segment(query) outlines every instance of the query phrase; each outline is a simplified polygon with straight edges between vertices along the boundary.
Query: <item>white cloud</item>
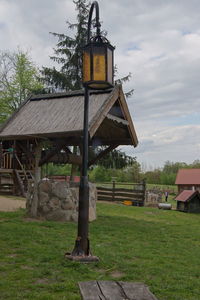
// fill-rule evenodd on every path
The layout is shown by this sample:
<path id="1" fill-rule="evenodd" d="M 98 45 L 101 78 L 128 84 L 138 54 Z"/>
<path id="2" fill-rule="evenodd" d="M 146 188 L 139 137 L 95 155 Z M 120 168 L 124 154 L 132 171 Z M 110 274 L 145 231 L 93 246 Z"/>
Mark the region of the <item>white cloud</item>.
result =
<path id="1" fill-rule="evenodd" d="M 152 0 L 111 0 L 107 1 L 99 0 L 100 14 L 100 20 L 103 21 L 102 28 L 108 30 L 108 39 L 116 46 L 115 55 L 115 61 L 118 67 L 119 77 L 124 76 L 131 72 L 133 76 L 131 81 L 125 85 L 124 90 L 135 89 L 134 95 L 128 101 L 129 108 L 133 118 L 139 139 L 139 146 L 135 149 L 127 148 L 128 153 L 136 155 L 140 161 L 144 161 L 148 164 L 160 165 L 167 160 L 191 162 L 199 157 L 199 139 L 200 131 L 199 127 L 200 121 L 198 115 L 200 104 L 199 73 L 200 67 L 200 28 L 199 21 L 200 1 L 194 0 L 173 1 L 169 0 L 162 1 Z M 69 0 L 8 0 L 0 0 L 0 49 L 7 49 L 14 50 L 19 46 L 24 49 L 31 50 L 32 59 L 39 65 L 52 65 L 49 57 L 52 53 L 57 41 L 49 32 L 69 33 L 67 29 L 66 20 L 75 21 L 76 13 L 73 1 Z"/>

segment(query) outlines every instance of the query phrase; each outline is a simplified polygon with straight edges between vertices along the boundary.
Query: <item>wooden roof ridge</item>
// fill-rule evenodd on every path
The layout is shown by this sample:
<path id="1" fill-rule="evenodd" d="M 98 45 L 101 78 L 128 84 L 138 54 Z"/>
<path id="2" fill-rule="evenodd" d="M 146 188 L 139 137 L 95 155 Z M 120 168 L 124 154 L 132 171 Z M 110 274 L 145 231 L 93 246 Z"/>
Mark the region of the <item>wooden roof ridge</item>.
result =
<path id="1" fill-rule="evenodd" d="M 106 117 L 108 115 L 109 117 L 109 112 L 113 105 L 114 105 L 116 101 L 120 101 L 119 102 L 124 118 L 124 120 L 128 122 L 127 126 L 133 143 L 134 147 L 136 147 L 138 143 L 138 141 L 136 133 L 127 104 L 124 95 L 122 88 L 122 87 L 121 83 L 120 85 L 116 85 L 105 102 L 104 103 L 101 108 L 91 121 L 89 126 L 90 130 L 90 136 L 93 137 L 103 121 Z M 119 119 L 116 116 L 116 120 Z"/>
<path id="2" fill-rule="evenodd" d="M 71 91 L 56 93 L 48 94 L 44 94 L 32 95 L 30 99 L 32 101 L 44 100 L 49 99 L 59 98 L 63 98 L 75 96 L 83 96 L 85 91 L 84 89 L 80 89 L 80 90 Z M 107 90 L 90 90 L 90 95 L 95 94 L 100 94 L 111 93 L 113 89 L 109 89 Z"/>

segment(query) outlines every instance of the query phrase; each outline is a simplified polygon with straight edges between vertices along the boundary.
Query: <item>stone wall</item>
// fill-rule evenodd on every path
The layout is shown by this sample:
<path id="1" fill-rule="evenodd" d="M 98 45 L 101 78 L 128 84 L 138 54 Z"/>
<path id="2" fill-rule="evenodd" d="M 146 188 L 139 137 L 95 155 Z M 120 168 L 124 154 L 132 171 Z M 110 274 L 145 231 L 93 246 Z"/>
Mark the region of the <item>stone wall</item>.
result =
<path id="1" fill-rule="evenodd" d="M 73 221 L 77 222 L 78 218 L 78 212 L 79 190 L 79 183 L 58 182 L 50 180 L 41 180 L 38 184 L 38 200 L 37 217 L 43 217 L 47 220 L 62 221 Z M 89 221 L 92 221 L 96 219 L 96 206 L 97 194 L 96 187 L 93 183 L 89 183 L 89 217 Z M 26 205 L 28 214 L 30 214 L 31 204 L 32 204 L 34 184 L 30 183 L 28 188 L 27 199 Z"/>

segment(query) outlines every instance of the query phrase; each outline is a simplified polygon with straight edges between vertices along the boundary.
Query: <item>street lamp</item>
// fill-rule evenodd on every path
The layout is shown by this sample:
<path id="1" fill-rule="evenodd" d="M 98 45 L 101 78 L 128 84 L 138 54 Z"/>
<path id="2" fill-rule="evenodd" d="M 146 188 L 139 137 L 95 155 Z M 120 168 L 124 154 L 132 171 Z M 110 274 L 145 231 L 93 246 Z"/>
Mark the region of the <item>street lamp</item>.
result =
<path id="1" fill-rule="evenodd" d="M 104 90 L 113 87 L 113 53 L 114 49 L 105 37 L 101 36 L 100 27 L 101 25 L 99 21 L 99 9 L 98 2 L 94 1 L 91 6 L 89 14 L 88 25 L 87 45 L 83 49 L 83 85 L 85 89 L 84 102 L 84 113 L 83 136 L 83 147 L 82 164 L 81 177 L 79 191 L 79 204 L 78 227 L 78 233 L 74 248 L 71 254 L 67 254 L 66 257 L 72 260 L 87 262 L 92 261 L 98 261 L 98 257 L 91 255 L 88 234 L 89 208 L 89 195 L 88 172 L 88 122 L 89 100 L 89 89 Z M 96 31 L 96 35 L 91 38 L 91 31 L 92 15 L 95 7 L 96 13 L 95 23 Z"/>

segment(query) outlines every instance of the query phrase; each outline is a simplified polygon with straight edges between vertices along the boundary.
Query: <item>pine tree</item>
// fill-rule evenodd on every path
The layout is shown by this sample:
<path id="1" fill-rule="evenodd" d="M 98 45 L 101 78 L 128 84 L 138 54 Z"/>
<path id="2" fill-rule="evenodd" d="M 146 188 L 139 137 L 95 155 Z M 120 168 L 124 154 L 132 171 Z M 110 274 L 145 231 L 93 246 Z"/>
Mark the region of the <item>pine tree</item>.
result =
<path id="1" fill-rule="evenodd" d="M 66 34 L 50 33 L 57 38 L 58 42 L 54 51 L 55 55 L 50 58 L 60 66 L 59 70 L 54 67 L 52 68 L 43 67 L 42 73 L 43 77 L 43 81 L 54 91 L 65 91 L 81 89 L 82 87 L 81 83 L 82 81 L 82 47 L 86 45 L 87 41 L 87 28 L 88 18 L 90 3 L 87 3 L 87 0 L 73 0 L 74 5 L 75 3 L 77 14 L 76 23 L 72 23 L 69 21 L 66 22 L 68 26 L 69 31 L 75 30 L 75 34 L 72 36 Z M 116 83 L 120 83 L 120 84 L 129 80 L 131 76 L 130 72 L 127 76 L 116 81 Z M 111 157 L 114 153 L 117 161 L 121 155 L 120 151 L 118 158 L 117 155 L 118 150 L 113 151 L 110 153 Z M 132 94 L 133 90 L 132 90 L 125 95 L 129 96 Z M 105 31 L 103 31 L 103 35 L 107 35 Z M 115 70 L 117 73 L 117 69 L 115 66 Z"/>
<path id="2" fill-rule="evenodd" d="M 50 58 L 59 65 L 60 65 L 60 69 L 58 71 L 55 67 L 53 68 L 43 68 L 42 73 L 44 82 L 49 86 L 56 90 L 76 90 L 81 88 L 81 82 L 82 78 L 81 74 L 82 66 L 82 53 L 81 48 L 86 44 L 87 34 L 87 26 L 88 16 L 89 4 L 86 3 L 86 0 L 73 0 L 74 5 L 75 4 L 77 12 L 77 23 L 66 22 L 69 30 L 75 30 L 75 34 L 74 37 L 64 34 L 54 33 L 50 33 L 54 36 L 58 38 L 58 42 L 54 51 L 55 55 Z"/>

